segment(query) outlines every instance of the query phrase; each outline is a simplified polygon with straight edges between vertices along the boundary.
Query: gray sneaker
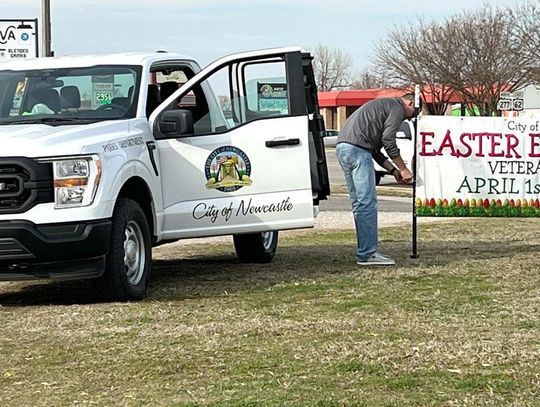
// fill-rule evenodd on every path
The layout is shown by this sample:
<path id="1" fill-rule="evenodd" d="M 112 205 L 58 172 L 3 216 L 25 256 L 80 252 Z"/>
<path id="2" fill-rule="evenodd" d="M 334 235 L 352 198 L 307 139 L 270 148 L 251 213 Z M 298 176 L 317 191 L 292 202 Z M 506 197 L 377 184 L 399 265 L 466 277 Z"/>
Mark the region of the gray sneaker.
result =
<path id="1" fill-rule="evenodd" d="M 357 261 L 357 265 L 366 266 L 388 266 L 395 265 L 395 261 L 391 258 L 378 253 L 375 253 L 366 259 Z"/>

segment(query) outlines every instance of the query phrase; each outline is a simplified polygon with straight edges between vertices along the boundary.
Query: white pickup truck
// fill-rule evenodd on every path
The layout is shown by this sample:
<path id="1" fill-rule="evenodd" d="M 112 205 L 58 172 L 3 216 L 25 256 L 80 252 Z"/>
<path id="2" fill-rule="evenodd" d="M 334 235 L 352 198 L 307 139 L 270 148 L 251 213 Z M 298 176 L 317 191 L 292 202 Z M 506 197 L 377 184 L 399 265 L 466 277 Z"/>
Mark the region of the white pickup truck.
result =
<path id="1" fill-rule="evenodd" d="M 48 58 L 0 63 L 0 161 L 0 280 L 47 278 L 60 279 L 93 278 L 99 291 L 115 300 L 137 300 L 144 297 L 150 273 L 152 246 L 185 238 L 233 234 L 237 256 L 244 262 L 269 262 L 275 254 L 279 230 L 313 227 L 319 201 L 329 194 L 328 176 L 321 135 L 325 128 L 318 109 L 316 87 L 309 55 L 296 48 L 282 48 L 241 53 L 223 58 L 201 70 L 193 58 L 167 53 Z"/>

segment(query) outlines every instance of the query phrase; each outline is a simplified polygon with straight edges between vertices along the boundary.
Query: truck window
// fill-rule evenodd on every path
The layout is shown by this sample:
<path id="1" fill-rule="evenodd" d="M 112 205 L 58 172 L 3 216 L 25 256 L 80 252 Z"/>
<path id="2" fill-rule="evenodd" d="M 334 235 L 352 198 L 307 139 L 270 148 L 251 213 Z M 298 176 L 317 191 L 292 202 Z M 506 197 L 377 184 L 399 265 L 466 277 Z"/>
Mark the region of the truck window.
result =
<path id="1" fill-rule="evenodd" d="M 151 114 L 155 108 L 175 92 L 181 86 L 188 81 L 188 79 L 194 76 L 193 70 L 184 63 L 179 65 L 176 63 L 172 65 L 168 64 L 164 65 L 161 62 L 151 68 L 149 80 L 150 87 L 155 87 L 156 91 L 151 96 L 150 92 L 147 99 L 147 117 Z M 194 106 L 194 96 L 192 92 L 191 94 L 186 96 L 185 101 L 174 101 L 179 107 L 187 103 L 192 106 Z"/>
<path id="2" fill-rule="evenodd" d="M 249 64 L 244 67 L 245 87 L 248 108 L 250 112 L 256 112 L 274 116 L 285 115 L 289 114 L 285 67 L 283 62 L 270 62 L 263 64 Z"/>
<path id="3" fill-rule="evenodd" d="M 78 119 L 92 121 L 96 121 L 135 117 L 137 100 L 134 90 L 139 87 L 141 68 L 124 66 L 95 66 L 86 68 L 53 69 L 26 71 L 0 71 L 0 124 L 21 123 L 46 119 L 50 123 L 54 120 L 59 124 Z"/>
<path id="4" fill-rule="evenodd" d="M 279 58 L 270 60 L 252 61 L 244 63 L 227 65 L 216 71 L 205 79 L 188 90 L 172 108 L 189 110 L 192 114 L 194 126 L 194 135 L 218 133 L 237 127 L 254 120 L 286 115 L 290 114 L 287 90 L 287 80 L 285 62 Z"/>

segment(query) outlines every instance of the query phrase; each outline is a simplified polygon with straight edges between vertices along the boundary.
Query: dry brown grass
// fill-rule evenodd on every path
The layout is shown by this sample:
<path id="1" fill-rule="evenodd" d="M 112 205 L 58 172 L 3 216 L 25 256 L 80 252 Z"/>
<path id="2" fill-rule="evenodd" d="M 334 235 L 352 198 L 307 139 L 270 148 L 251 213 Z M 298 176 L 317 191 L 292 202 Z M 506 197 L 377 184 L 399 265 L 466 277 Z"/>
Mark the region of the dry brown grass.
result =
<path id="1" fill-rule="evenodd" d="M 337 406 L 345 405 L 390 406 L 538 406 L 540 398 L 540 279 L 537 263 L 539 219 L 488 219 L 446 224 L 420 226 L 420 259 L 411 259 L 408 228 L 383 229 L 382 249 L 399 261 L 394 268 L 357 270 L 353 256 L 353 235 L 350 231 L 292 234 L 283 238 L 274 262 L 269 265 L 241 265 L 234 258 L 230 244 L 164 246 L 156 251 L 154 273 L 146 302 L 95 304 L 87 283 L 9 283 L 0 285 L 0 398 L 3 406 L 105 406 L 286 405 Z"/>

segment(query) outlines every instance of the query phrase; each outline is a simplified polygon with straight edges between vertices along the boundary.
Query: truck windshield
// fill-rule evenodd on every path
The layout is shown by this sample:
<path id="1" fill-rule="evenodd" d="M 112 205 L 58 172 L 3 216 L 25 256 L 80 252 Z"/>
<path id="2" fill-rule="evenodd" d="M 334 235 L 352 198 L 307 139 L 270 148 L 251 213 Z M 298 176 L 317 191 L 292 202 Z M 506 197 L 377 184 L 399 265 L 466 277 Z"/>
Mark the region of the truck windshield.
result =
<path id="1" fill-rule="evenodd" d="M 136 117 L 138 91 L 142 70 L 140 66 L 118 66 L 97 66 L 82 68 L 70 68 L 18 71 L 0 70 L 0 125 L 13 124 L 43 123 L 51 125 L 61 125 L 77 123 L 87 123 Z"/>

